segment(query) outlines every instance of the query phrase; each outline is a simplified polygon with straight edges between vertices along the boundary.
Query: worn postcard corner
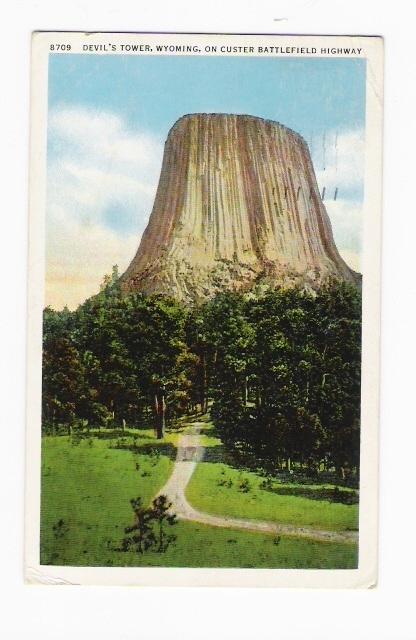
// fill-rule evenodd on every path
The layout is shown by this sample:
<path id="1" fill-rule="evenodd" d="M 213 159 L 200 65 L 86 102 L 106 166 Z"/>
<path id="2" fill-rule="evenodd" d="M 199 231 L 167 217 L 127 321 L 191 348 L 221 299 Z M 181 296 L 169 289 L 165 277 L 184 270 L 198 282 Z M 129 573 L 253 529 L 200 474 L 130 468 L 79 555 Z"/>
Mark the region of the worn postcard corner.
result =
<path id="1" fill-rule="evenodd" d="M 32 50 L 26 532 L 26 583 L 31 584 L 373 588 L 377 579 L 379 333 L 383 59 L 382 38 L 341 36 L 71 33 L 34 32 Z"/>

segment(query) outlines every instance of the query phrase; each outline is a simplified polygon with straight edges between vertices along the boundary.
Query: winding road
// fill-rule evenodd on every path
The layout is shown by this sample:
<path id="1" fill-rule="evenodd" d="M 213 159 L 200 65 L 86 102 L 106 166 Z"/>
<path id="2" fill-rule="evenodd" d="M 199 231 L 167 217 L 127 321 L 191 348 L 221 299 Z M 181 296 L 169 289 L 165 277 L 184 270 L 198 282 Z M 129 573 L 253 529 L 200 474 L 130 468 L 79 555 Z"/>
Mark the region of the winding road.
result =
<path id="1" fill-rule="evenodd" d="M 200 432 L 205 423 L 194 422 L 190 425 L 183 434 L 179 436 L 176 461 L 171 475 L 167 482 L 157 495 L 165 495 L 172 504 L 170 511 L 176 514 L 179 519 L 187 520 L 224 528 L 236 528 L 262 532 L 298 536 L 322 541 L 343 542 L 358 542 L 358 532 L 340 531 L 331 531 L 319 530 L 271 522 L 213 515 L 195 510 L 187 501 L 185 495 L 185 489 L 196 467 L 197 463 L 203 459 L 204 449 L 200 441 Z"/>

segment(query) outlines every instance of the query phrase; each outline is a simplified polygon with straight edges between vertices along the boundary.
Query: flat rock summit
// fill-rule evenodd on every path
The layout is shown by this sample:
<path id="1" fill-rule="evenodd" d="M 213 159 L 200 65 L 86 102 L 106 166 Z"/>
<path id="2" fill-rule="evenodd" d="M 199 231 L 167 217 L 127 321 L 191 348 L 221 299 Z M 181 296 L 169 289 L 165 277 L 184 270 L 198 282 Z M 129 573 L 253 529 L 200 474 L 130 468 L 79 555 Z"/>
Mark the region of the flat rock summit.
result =
<path id="1" fill-rule="evenodd" d="M 222 290 L 248 290 L 254 287 L 298 286 L 313 289 L 332 278 L 359 283 L 360 276 L 349 268 L 340 256 L 334 241 L 330 222 L 321 198 L 307 144 L 298 134 L 279 123 L 247 115 L 199 114 L 184 115 L 174 124 L 167 137 L 159 183 L 152 212 L 136 255 L 120 279 L 122 290 L 169 294 L 186 303 L 204 301 Z"/>

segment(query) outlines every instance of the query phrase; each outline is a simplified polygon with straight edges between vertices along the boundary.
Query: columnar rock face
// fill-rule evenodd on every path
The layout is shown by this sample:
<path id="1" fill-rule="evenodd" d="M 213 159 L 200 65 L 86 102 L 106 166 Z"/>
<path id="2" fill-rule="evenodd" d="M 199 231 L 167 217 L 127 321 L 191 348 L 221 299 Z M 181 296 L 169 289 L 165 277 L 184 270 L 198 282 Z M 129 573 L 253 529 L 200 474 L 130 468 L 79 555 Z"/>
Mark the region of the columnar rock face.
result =
<path id="1" fill-rule="evenodd" d="M 290 286 L 297 284 L 312 289 L 332 277 L 354 282 L 360 277 L 343 262 L 334 243 L 330 222 L 320 196 L 309 152 L 305 141 L 293 131 L 277 123 L 250 116 L 221 114 L 193 114 L 184 116 L 175 123 L 167 138 L 159 184 L 152 213 L 135 258 L 121 278 L 122 288 L 126 291 L 138 290 L 147 293 L 167 293 L 186 302 L 201 301 L 224 289 L 245 290 L 253 287 Z"/>

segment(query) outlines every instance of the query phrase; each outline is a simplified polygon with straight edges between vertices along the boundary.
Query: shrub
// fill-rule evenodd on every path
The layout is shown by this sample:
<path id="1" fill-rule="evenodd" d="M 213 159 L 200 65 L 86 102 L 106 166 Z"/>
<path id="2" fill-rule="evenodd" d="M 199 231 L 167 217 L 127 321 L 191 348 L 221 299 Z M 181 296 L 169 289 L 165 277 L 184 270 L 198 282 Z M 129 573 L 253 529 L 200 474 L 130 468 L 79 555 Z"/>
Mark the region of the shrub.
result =
<path id="1" fill-rule="evenodd" d="M 166 497 L 162 495 L 154 499 L 151 508 L 144 508 L 140 497 L 135 498 L 130 500 L 135 516 L 133 525 L 127 526 L 124 531 L 126 535 L 123 539 L 119 551 L 127 551 L 132 548 L 138 553 L 142 554 L 153 547 L 155 548 L 156 552 L 161 553 L 166 551 L 170 543 L 176 540 L 176 535 L 168 534 L 166 530 L 166 525 L 171 526 L 177 524 L 176 515 L 168 512 L 171 506 Z"/>
<path id="2" fill-rule="evenodd" d="M 239 491 L 245 493 L 247 493 L 251 491 L 252 487 L 250 482 L 248 478 L 242 478 L 239 483 L 238 488 Z"/>

